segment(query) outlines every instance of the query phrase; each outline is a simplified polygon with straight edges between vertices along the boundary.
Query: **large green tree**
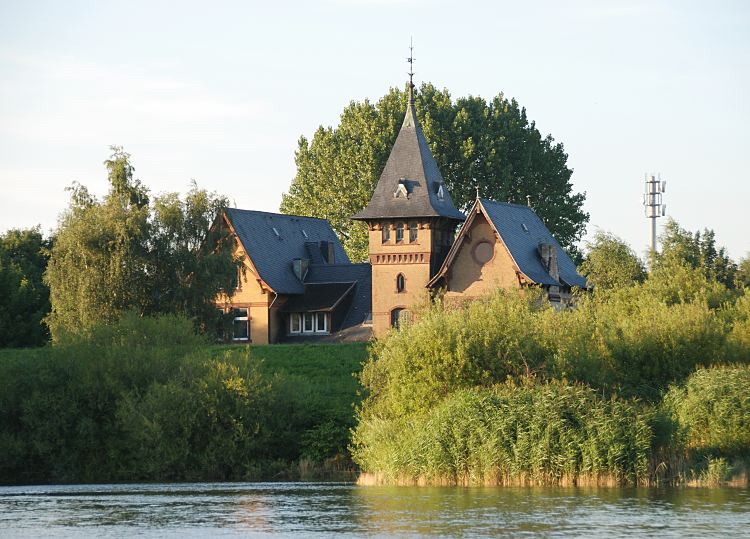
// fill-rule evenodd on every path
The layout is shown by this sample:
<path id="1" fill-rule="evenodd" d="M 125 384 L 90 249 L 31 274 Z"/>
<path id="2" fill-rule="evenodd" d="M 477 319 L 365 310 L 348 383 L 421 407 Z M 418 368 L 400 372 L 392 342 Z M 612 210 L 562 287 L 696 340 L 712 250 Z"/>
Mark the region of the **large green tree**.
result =
<path id="1" fill-rule="evenodd" d="M 57 339 L 61 332 L 87 328 L 100 321 L 114 321 L 127 310 L 143 314 L 174 313 L 187 316 L 203 328 L 213 327 L 213 302 L 220 291 L 233 289 L 237 274 L 237 261 L 232 259 L 232 249 L 213 249 L 222 240 L 219 227 L 212 229 L 212 223 L 227 204 L 226 198 L 198 189 L 195 183 L 184 200 L 174 193 L 164 194 L 152 200 L 146 187 L 134 177 L 129 155 L 119 147 L 113 147 L 113 156 L 105 162 L 110 186 L 108 194 L 100 201 L 78 183 L 72 187 L 70 206 L 61 218 L 45 279 L 50 288 L 52 311 L 47 319 L 53 338 Z"/>
<path id="2" fill-rule="evenodd" d="M 597 291 L 618 289 L 644 281 L 646 274 L 643 262 L 637 256 L 626 242 L 613 234 L 597 230 L 592 241 L 587 245 L 588 251 L 584 262 L 580 265 L 579 270 L 587 279 L 588 284 L 594 287 Z"/>
<path id="3" fill-rule="evenodd" d="M 415 97 L 418 118 L 455 203 L 464 210 L 473 202 L 478 189 L 481 196 L 500 201 L 509 201 L 526 204 L 528 195 L 535 209 L 561 244 L 571 250 L 583 232 L 589 216 L 581 209 L 586 195 L 573 191 L 570 181 L 572 171 L 567 165 L 567 156 L 562 145 L 549 136 L 544 137 L 515 100 L 508 100 L 501 93 L 489 101 L 473 96 L 459 98 L 454 101 L 447 90 L 438 90 L 432 84 L 424 83 Z M 407 95 L 399 89 L 392 89 L 377 102 L 351 102 L 342 113 L 338 127 L 319 127 L 310 141 L 301 136 L 295 158 L 298 171 L 289 190 L 282 198 L 281 211 L 285 213 L 315 216 L 329 219 L 351 258 L 362 261 L 367 256 L 367 235 L 363 224 L 351 221 L 350 217 L 365 206 L 369 200 L 403 121 Z"/>
<path id="4" fill-rule="evenodd" d="M 48 342 L 49 334 L 42 320 L 50 311 L 49 290 L 42 280 L 49 255 L 50 240 L 45 239 L 38 228 L 24 230 L 13 229 L 0 236 L 0 347 L 38 346 Z"/>
<path id="5" fill-rule="evenodd" d="M 714 230 L 706 228 L 702 231 L 691 232 L 680 227 L 676 221 L 670 218 L 667 222 L 663 233 L 660 237 L 662 248 L 661 252 L 655 255 L 652 265 L 654 269 L 679 263 L 685 264 L 692 268 L 701 270 L 708 279 L 717 281 L 730 289 L 736 287 L 737 264 L 730 259 L 725 248 L 717 246 Z"/>

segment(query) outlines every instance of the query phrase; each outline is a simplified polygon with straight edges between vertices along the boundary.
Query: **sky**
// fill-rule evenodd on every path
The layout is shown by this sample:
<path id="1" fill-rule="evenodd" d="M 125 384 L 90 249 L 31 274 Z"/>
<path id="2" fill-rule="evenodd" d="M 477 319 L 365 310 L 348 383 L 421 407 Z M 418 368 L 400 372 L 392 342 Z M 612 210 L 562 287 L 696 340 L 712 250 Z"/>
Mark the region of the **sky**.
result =
<path id="1" fill-rule="evenodd" d="M 102 196 L 108 187 L 103 161 L 110 155 L 109 145 L 121 145 L 131 154 L 137 177 L 155 193 L 188 191 L 192 178 L 203 188 L 225 194 L 240 208 L 276 211 L 295 174 L 294 153 L 300 135 L 310 138 L 319 125 L 337 125 L 341 111 L 351 100 L 378 99 L 392 87 L 405 85 L 409 39 L 414 38 L 415 83 L 431 82 L 454 96 L 478 95 L 489 99 L 501 92 L 519 102 L 543 134 L 551 134 L 568 152 L 574 191 L 587 193 L 584 208 L 590 215 L 586 240 L 598 229 L 619 235 L 641 255 L 647 250 L 651 229 L 640 202 L 645 172 L 659 173 L 667 181 L 666 212 L 688 230 L 713 228 L 718 241 L 736 260 L 750 251 L 750 1 L 486 1 L 373 0 L 164 2 L 160 1 L 0 1 L 0 231 L 38 225 L 51 232 L 69 199 L 65 188 L 77 181 Z"/>

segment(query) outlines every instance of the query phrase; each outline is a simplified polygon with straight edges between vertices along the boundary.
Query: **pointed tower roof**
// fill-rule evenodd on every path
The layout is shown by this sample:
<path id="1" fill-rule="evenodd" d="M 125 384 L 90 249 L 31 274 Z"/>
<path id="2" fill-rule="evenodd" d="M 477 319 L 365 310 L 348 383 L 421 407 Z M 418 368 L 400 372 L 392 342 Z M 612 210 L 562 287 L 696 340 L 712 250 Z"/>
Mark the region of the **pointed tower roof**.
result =
<path id="1" fill-rule="evenodd" d="M 417 119 L 414 105 L 413 84 L 409 83 L 409 98 L 405 117 L 401 128 L 369 204 L 352 218 L 358 220 L 367 220 L 385 218 L 443 217 L 460 221 L 466 217 L 455 207 Z"/>

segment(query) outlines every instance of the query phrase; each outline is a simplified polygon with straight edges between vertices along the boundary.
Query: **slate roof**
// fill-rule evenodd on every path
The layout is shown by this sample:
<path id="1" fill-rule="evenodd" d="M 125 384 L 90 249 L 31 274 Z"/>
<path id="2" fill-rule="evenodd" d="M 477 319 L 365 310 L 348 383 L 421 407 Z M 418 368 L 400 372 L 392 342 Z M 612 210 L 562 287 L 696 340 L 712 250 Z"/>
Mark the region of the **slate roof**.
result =
<path id="1" fill-rule="evenodd" d="M 324 241 L 333 242 L 335 263 L 351 264 L 339 240 L 327 220 L 315 218 L 229 208 L 226 214 L 247 254 L 258 271 L 260 278 L 278 294 L 303 294 L 306 288 L 293 272 L 292 261 L 296 258 L 310 258 L 309 252 L 314 251 L 309 244 Z"/>
<path id="2" fill-rule="evenodd" d="M 574 263 L 552 235 L 538 215 L 530 207 L 514 204 L 496 202 L 481 198 L 479 201 L 495 228 L 502 238 L 510 253 L 521 271 L 536 283 L 548 285 L 557 285 L 561 284 L 586 288 L 586 279 L 578 274 Z M 538 249 L 540 243 L 555 245 L 557 252 L 557 260 L 561 283 L 552 278 L 542 264 Z"/>
<path id="3" fill-rule="evenodd" d="M 291 296 L 280 311 L 290 313 L 295 313 L 322 311 L 331 311 L 340 303 L 356 284 L 356 282 L 345 282 L 341 283 L 306 283 L 304 286 L 305 290 L 304 294 L 300 295 Z"/>
<path id="4" fill-rule="evenodd" d="M 370 319 L 372 308 L 372 271 L 370 263 L 359 263 L 355 264 L 310 264 L 305 281 L 307 283 L 356 283 L 353 293 L 352 304 L 341 328 L 347 328 L 361 324 Z"/>
<path id="5" fill-rule="evenodd" d="M 417 119 L 412 97 L 410 97 L 404 121 L 368 206 L 351 218 L 365 220 L 382 218 L 443 217 L 463 221 L 466 217 L 455 207 Z M 399 186 L 402 182 L 409 196 L 394 197 Z M 437 196 L 441 185 L 443 196 L 442 200 Z"/>

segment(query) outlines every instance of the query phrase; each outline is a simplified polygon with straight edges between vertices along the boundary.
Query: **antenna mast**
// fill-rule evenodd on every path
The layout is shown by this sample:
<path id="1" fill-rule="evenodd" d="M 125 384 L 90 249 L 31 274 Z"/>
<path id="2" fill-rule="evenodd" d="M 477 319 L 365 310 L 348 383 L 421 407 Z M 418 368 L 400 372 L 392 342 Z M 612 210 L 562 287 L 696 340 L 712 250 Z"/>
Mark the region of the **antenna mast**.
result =
<path id="1" fill-rule="evenodd" d="M 663 202 L 663 193 L 665 192 L 666 182 L 661 180 L 660 174 L 656 175 L 649 175 L 648 172 L 645 176 L 645 189 L 643 197 L 643 203 L 646 217 L 651 220 L 651 252 L 656 253 L 657 242 L 656 237 L 656 219 L 666 214 L 666 206 Z"/>

